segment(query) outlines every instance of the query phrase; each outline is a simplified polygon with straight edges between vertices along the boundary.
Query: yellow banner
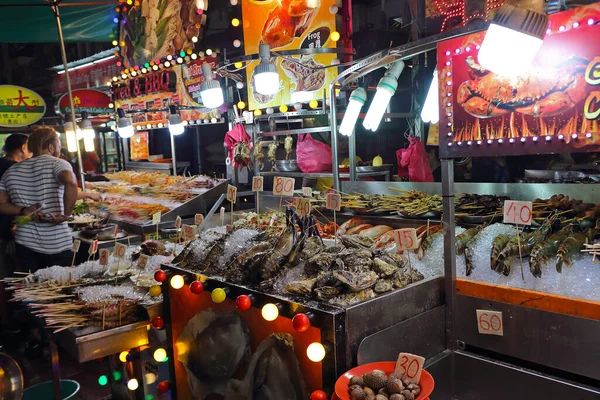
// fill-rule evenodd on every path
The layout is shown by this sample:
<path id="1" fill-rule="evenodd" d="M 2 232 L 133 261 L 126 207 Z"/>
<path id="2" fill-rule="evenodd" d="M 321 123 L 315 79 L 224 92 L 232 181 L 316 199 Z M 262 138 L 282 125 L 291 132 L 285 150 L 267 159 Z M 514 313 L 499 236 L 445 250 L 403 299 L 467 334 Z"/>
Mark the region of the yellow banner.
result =
<path id="1" fill-rule="evenodd" d="M 330 13 L 330 7 L 336 4 L 336 0 L 244 0 L 242 4 L 244 42 L 246 55 L 258 53 L 259 43 L 269 43 L 272 52 L 305 48 L 335 48 L 337 43 L 330 39 L 330 33 L 336 31 L 335 14 Z M 265 96 L 255 92 L 253 82 L 253 72 L 259 61 L 252 62 L 247 68 L 249 109 L 272 107 L 323 98 L 323 89 L 328 87 L 338 73 L 337 68 L 319 69 L 321 67 L 330 66 L 333 59 L 338 57 L 334 54 L 320 54 L 310 56 L 272 57 L 271 61 L 278 65 L 280 80 L 280 90 L 275 95 Z"/>
<path id="2" fill-rule="evenodd" d="M 36 122 L 42 118 L 46 109 L 46 104 L 40 95 L 24 87 L 8 85 L 0 85 L 0 126 L 9 127 L 16 127 L 27 126 Z"/>

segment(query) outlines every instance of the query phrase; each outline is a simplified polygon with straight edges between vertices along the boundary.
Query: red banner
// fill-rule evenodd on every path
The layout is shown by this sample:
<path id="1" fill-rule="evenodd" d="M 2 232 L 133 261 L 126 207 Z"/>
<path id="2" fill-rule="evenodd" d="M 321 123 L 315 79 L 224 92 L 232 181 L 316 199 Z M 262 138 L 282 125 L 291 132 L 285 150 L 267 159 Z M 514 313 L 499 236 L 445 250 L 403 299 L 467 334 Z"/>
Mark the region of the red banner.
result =
<path id="1" fill-rule="evenodd" d="M 111 98 L 105 93 L 97 90 L 89 89 L 78 89 L 73 91 L 73 100 L 75 107 L 75 113 L 79 115 L 82 111 L 86 111 L 91 115 L 103 115 L 115 112 L 107 106 L 111 103 Z M 68 94 L 64 94 L 58 101 L 58 106 L 60 114 L 66 114 L 70 113 L 70 106 Z"/>
<path id="2" fill-rule="evenodd" d="M 600 127 L 598 121 L 600 113 L 600 42 L 589 38 L 600 37 L 600 3 L 550 15 L 550 26 L 541 49 L 529 71 L 523 75 L 512 79 L 500 76 L 479 67 L 477 56 L 485 32 L 449 40 L 438 45 L 438 66 L 440 105 L 440 153 L 442 157 L 483 156 L 600 151 Z"/>
<path id="3" fill-rule="evenodd" d="M 71 80 L 71 85 L 72 89 L 82 89 L 105 86 L 112 78 L 114 76 L 118 74 L 117 61 L 117 57 L 114 58 L 69 71 L 69 75 Z M 52 91 L 55 95 L 64 93 L 67 91 L 65 75 L 64 73 L 60 74 L 56 74 L 53 76 Z"/>

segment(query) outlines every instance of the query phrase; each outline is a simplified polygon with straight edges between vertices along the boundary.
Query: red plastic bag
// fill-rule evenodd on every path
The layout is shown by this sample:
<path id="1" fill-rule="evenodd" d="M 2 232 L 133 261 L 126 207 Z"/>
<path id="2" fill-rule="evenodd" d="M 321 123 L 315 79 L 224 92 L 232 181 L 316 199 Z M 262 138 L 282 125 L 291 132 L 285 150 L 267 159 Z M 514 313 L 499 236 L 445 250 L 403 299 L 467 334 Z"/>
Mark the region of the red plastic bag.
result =
<path id="1" fill-rule="evenodd" d="M 252 148 L 251 138 L 246 131 L 243 125 L 239 124 L 235 124 L 231 130 L 226 133 L 224 143 L 228 150 L 228 157 L 234 167 L 247 166 L 250 160 L 250 151 Z"/>
<path id="2" fill-rule="evenodd" d="M 396 153 L 398 164 L 398 174 L 400 177 L 404 177 L 408 176 L 410 182 L 434 182 L 433 176 L 429 166 L 429 157 L 425 150 L 424 146 L 418 137 L 411 137 L 408 138 L 410 143 L 408 147 L 409 148 L 397 150 Z"/>
<path id="3" fill-rule="evenodd" d="M 299 134 L 296 151 L 297 159 L 297 163 L 302 172 L 308 173 L 321 172 L 332 172 L 332 151 L 330 146 L 314 139 L 310 134 Z"/>

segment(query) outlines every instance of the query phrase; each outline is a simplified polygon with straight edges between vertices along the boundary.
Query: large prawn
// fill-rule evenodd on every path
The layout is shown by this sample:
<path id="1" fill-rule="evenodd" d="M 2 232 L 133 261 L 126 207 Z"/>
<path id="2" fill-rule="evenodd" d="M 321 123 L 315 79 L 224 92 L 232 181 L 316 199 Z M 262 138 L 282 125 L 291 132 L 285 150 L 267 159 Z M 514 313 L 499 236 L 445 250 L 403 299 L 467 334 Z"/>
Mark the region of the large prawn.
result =
<path id="1" fill-rule="evenodd" d="M 463 254 L 467 246 L 488 224 L 483 224 L 476 227 L 468 229 L 456 236 L 456 254 Z"/>
<path id="2" fill-rule="evenodd" d="M 563 241 L 558 248 L 557 255 L 557 261 L 556 266 L 557 272 L 562 273 L 562 267 L 564 263 L 569 268 L 573 263 L 573 257 L 581 251 L 586 243 L 591 243 L 598 232 L 600 228 L 600 220 L 598 220 L 595 227 L 590 229 L 586 232 L 572 234 Z"/>
<path id="3" fill-rule="evenodd" d="M 500 234 L 493 239 L 492 245 L 492 249 L 490 259 L 490 265 L 492 270 L 496 270 L 498 272 L 502 272 L 496 269 L 497 263 L 499 255 L 509 242 L 513 236 L 505 234 Z"/>
<path id="4" fill-rule="evenodd" d="M 555 233 L 550 235 L 546 240 L 535 245 L 531 251 L 531 254 L 529 260 L 530 270 L 534 277 L 540 278 L 542 274 L 541 267 L 545 264 L 552 258 L 556 256 L 559 247 L 573 232 L 573 225 L 569 225 Z"/>

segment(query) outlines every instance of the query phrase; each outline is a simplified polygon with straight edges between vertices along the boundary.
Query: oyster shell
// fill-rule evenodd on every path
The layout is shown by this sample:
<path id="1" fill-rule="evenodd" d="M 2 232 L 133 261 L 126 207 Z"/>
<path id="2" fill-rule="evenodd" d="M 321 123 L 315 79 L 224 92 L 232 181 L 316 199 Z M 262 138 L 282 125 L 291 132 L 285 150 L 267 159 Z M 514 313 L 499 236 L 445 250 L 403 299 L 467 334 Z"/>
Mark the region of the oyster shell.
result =
<path id="1" fill-rule="evenodd" d="M 314 275 L 321 271 L 328 271 L 331 265 L 338 255 L 334 253 L 321 252 L 310 258 L 307 262 L 305 266 L 305 272 L 310 275 Z"/>
<path id="2" fill-rule="evenodd" d="M 267 253 L 265 257 L 261 260 L 260 271 L 260 278 L 264 280 L 274 277 L 279 273 L 282 262 L 287 259 L 287 258 L 294 248 L 296 240 L 296 234 L 294 226 L 295 225 L 289 224 L 281 233 L 277 240 L 273 251 Z"/>
<path id="3" fill-rule="evenodd" d="M 358 273 L 354 273 L 349 271 L 334 271 L 333 274 L 334 277 L 348 287 L 348 289 L 354 292 L 358 292 L 371 287 L 377 282 L 378 277 L 376 273 L 372 271 L 362 272 Z"/>
<path id="4" fill-rule="evenodd" d="M 325 272 L 320 272 L 317 276 L 315 284 L 316 287 L 331 286 L 335 286 L 338 282 L 338 280 L 334 277 L 333 272 L 329 271 Z"/>
<path id="5" fill-rule="evenodd" d="M 365 249 L 361 250 L 351 249 L 346 249 L 339 253 L 339 258 L 343 263 L 344 269 L 355 272 L 369 270 L 372 268 L 373 264 L 371 251 Z"/>
<path id="6" fill-rule="evenodd" d="M 391 253 L 386 250 L 382 249 L 378 249 L 373 252 L 373 257 L 378 258 L 387 263 L 395 266 L 401 268 L 405 267 L 407 264 L 407 259 L 401 254 L 395 253 Z"/>
<path id="7" fill-rule="evenodd" d="M 330 304 L 337 305 L 342 307 L 346 307 L 375 297 L 376 295 L 372 289 L 366 289 L 366 290 L 344 294 L 334 298 L 329 301 Z"/>
<path id="8" fill-rule="evenodd" d="M 312 278 L 303 280 L 291 282 L 286 285 L 285 290 L 290 293 L 308 296 L 312 293 L 312 291 L 316 284 L 317 278 Z"/>
<path id="9" fill-rule="evenodd" d="M 386 278 L 391 276 L 395 273 L 398 268 L 394 265 L 390 264 L 387 262 L 379 258 L 375 258 L 373 261 L 373 269 L 377 274 L 383 278 Z"/>
<path id="10" fill-rule="evenodd" d="M 324 286 L 315 289 L 314 291 L 316 298 L 323 301 L 327 301 L 337 296 L 341 293 L 342 289 L 340 287 L 328 286 Z"/>
<path id="11" fill-rule="evenodd" d="M 369 249 L 373 247 L 374 243 L 373 239 L 365 236 L 355 235 L 341 235 L 340 240 L 343 245 L 348 248 L 363 249 Z"/>
<path id="12" fill-rule="evenodd" d="M 375 293 L 380 294 L 393 290 L 393 284 L 391 280 L 387 279 L 380 279 L 375 285 L 374 289 Z"/>
<path id="13" fill-rule="evenodd" d="M 407 269 L 398 269 L 394 274 L 392 277 L 392 282 L 395 288 L 402 288 L 406 286 L 412 282 L 412 279 Z"/>
<path id="14" fill-rule="evenodd" d="M 300 261 L 304 261 L 308 260 L 319 253 L 323 251 L 324 246 L 320 238 L 316 236 L 313 236 L 306 239 L 303 246 L 302 250 L 300 253 Z"/>

